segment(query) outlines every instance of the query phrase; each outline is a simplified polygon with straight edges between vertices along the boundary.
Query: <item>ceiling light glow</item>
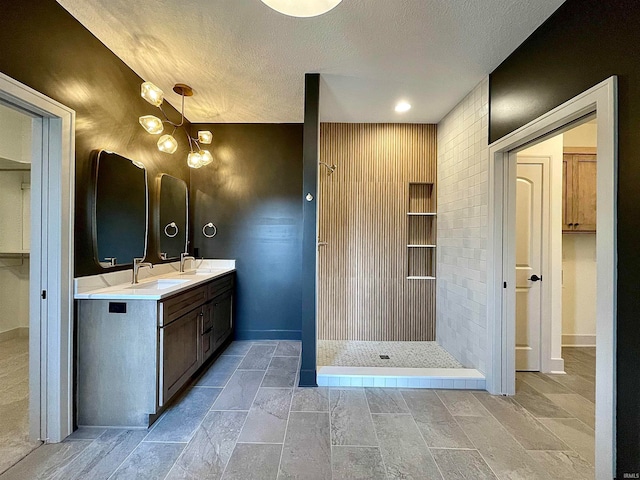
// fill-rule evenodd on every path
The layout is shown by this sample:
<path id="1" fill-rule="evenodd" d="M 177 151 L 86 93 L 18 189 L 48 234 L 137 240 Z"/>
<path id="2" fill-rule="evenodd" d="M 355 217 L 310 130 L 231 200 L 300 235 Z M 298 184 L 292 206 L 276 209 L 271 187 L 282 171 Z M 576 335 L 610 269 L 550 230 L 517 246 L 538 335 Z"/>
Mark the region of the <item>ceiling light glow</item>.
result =
<path id="1" fill-rule="evenodd" d="M 411 109 L 411 105 L 407 102 L 401 101 L 403 102 L 399 102 L 395 107 L 395 111 L 399 113 L 403 113 L 408 111 Z"/>
<path id="2" fill-rule="evenodd" d="M 264 4 L 277 11 L 285 15 L 296 17 L 312 17 L 324 14 L 337 6 L 343 0 L 261 0 Z"/>

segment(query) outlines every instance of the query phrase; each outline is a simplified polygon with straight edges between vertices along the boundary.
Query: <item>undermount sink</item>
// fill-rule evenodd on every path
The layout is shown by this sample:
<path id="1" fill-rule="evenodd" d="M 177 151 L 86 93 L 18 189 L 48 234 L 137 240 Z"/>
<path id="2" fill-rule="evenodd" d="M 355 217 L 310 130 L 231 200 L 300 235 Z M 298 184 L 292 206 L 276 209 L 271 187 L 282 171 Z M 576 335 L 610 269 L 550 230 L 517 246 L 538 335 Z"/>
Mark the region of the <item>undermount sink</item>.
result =
<path id="1" fill-rule="evenodd" d="M 196 269 L 194 270 L 186 271 L 179 274 L 182 275 L 209 275 L 215 271 L 212 269 Z"/>
<path id="2" fill-rule="evenodd" d="M 184 283 L 188 282 L 190 280 L 182 279 L 159 279 L 154 281 L 136 284 L 127 287 L 128 289 L 143 290 L 161 290 L 177 286 Z"/>

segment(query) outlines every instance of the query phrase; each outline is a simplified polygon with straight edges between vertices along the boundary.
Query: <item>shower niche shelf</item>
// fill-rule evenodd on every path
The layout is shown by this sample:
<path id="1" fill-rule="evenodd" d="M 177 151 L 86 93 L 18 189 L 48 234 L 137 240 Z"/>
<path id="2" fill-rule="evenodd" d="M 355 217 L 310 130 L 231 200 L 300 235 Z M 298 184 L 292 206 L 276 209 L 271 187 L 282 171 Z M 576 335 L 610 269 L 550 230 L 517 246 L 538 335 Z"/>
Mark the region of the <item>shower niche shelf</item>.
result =
<path id="1" fill-rule="evenodd" d="M 407 280 L 435 280 L 436 231 L 435 190 L 433 183 L 409 183 L 409 191 L 407 221 L 408 242 L 407 247 Z"/>

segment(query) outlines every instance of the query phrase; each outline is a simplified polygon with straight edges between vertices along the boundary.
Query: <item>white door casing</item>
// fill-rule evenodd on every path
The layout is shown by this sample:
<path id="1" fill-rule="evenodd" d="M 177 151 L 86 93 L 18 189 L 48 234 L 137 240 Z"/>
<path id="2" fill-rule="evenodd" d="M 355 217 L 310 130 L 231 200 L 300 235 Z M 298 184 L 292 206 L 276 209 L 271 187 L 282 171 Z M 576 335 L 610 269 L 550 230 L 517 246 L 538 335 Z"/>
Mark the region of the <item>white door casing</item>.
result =
<path id="1" fill-rule="evenodd" d="M 515 269 L 505 267 L 515 264 L 515 218 L 510 218 L 505 209 L 511 196 L 515 199 L 516 156 L 513 152 L 527 144 L 563 129 L 573 122 L 593 113 L 597 115 L 597 232 L 596 246 L 597 254 L 596 345 L 596 403 L 595 458 L 596 478 L 613 478 L 615 474 L 616 323 L 617 283 L 617 244 L 616 239 L 617 203 L 617 78 L 612 76 L 500 139 L 489 146 L 488 250 L 487 255 L 488 274 L 487 285 L 487 317 L 488 333 L 486 382 L 489 393 L 511 395 L 515 393 Z"/>
<path id="2" fill-rule="evenodd" d="M 516 246 L 515 250 L 516 262 L 516 283 L 515 287 L 516 303 L 516 370 L 531 371 L 541 371 L 542 283 L 534 279 L 545 277 L 543 270 L 543 244 L 548 235 L 548 215 L 543 215 L 549 204 L 548 195 L 549 158 L 518 157 L 516 187 Z"/>
<path id="3" fill-rule="evenodd" d="M 72 284 L 73 278 L 73 230 L 75 135 L 75 111 L 5 75 L 0 72 L 0 99 L 34 116 L 32 174 L 30 265 L 29 321 L 29 405 L 31 438 L 50 442 L 59 442 L 72 432 L 73 392 L 72 318 L 73 312 Z M 46 290 L 46 300 L 40 296 Z"/>

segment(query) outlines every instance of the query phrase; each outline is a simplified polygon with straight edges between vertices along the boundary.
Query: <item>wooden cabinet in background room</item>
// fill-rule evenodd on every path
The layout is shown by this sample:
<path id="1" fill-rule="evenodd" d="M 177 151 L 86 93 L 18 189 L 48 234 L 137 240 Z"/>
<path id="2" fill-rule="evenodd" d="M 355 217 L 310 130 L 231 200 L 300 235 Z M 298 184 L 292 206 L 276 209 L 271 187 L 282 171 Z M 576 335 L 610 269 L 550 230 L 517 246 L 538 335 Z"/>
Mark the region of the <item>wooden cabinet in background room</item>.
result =
<path id="1" fill-rule="evenodd" d="M 574 149 L 565 149 L 563 160 L 563 233 L 584 232 L 596 232 L 596 197 L 597 187 L 596 174 L 597 168 L 595 148 L 590 148 Z"/>

